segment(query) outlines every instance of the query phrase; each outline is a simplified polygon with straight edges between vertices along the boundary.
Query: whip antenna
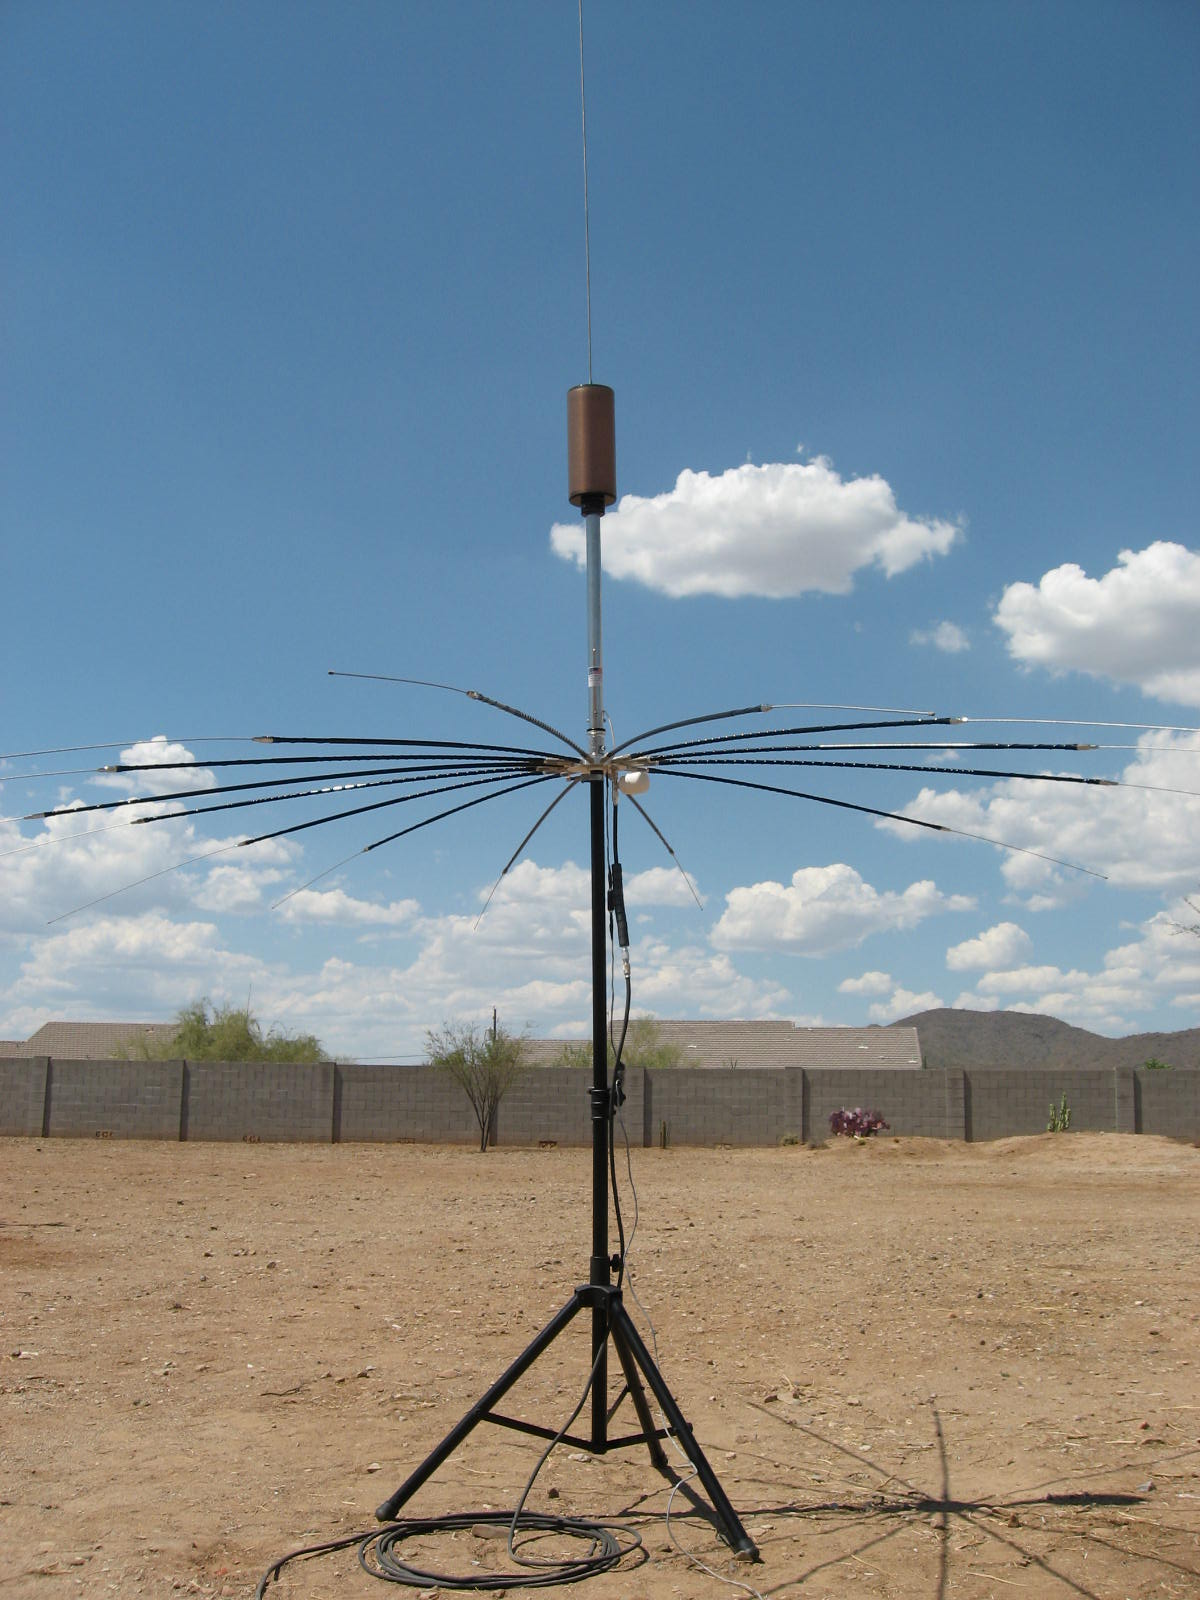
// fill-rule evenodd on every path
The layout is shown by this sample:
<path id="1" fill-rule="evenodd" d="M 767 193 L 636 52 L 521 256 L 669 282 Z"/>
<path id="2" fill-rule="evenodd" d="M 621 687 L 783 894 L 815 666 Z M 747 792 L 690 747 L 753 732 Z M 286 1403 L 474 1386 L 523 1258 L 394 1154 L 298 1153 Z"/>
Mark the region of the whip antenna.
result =
<path id="1" fill-rule="evenodd" d="M 587 339 L 587 382 L 592 383 L 592 331 L 590 265 L 590 226 L 588 180 L 588 164 L 584 59 L 583 14 L 583 0 L 579 0 L 578 10 L 579 26 L 579 48 L 584 210 L 585 234 L 585 276 Z"/>

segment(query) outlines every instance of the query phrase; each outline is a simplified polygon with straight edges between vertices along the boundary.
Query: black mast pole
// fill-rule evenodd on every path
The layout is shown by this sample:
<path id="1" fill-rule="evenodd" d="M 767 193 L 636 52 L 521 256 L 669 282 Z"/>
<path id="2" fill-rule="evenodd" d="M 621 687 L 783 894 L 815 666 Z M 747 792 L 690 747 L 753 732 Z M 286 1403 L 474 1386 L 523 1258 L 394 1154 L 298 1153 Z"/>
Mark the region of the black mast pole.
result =
<path id="1" fill-rule="evenodd" d="M 608 1165 L 611 1113 L 607 1045 L 605 802 L 606 798 L 606 733 L 603 699 L 600 525 L 606 507 L 616 500 L 614 395 L 610 387 L 589 382 L 568 392 L 568 459 L 569 501 L 580 509 L 585 525 L 588 625 L 588 719 L 591 889 L 592 1025 L 593 1075 L 590 1097 L 593 1163 L 592 1180 L 592 1249 L 588 1284 L 597 1291 L 592 1307 L 592 1345 L 591 1444 L 598 1454 L 607 1448 L 607 1348 L 610 1331 L 608 1291 L 612 1283 L 608 1244 Z"/>
<path id="2" fill-rule="evenodd" d="M 590 781 L 592 997 L 593 1001 L 593 1080 L 590 1093 L 592 1137 L 592 1246 L 589 1283 L 606 1290 L 612 1281 L 608 1245 L 608 1176 L 611 1109 L 607 1051 L 606 960 L 605 781 L 601 775 Z M 607 1352 L 609 1332 L 607 1297 L 602 1295 L 592 1307 L 592 1354 L 594 1370 L 591 1395 L 591 1445 L 598 1454 L 607 1448 Z"/>

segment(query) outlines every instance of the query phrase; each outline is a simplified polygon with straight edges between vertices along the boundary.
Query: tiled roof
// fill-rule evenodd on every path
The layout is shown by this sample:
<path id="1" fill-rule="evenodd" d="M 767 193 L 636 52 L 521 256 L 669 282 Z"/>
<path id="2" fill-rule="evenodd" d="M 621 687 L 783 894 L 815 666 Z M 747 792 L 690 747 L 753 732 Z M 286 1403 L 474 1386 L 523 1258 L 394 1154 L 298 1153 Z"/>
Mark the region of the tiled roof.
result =
<path id="1" fill-rule="evenodd" d="M 176 1023 L 51 1021 L 40 1028 L 15 1052 L 22 1056 L 48 1056 L 68 1060 L 110 1059 L 121 1049 L 142 1038 L 152 1039 L 165 1049 L 176 1032 Z"/>
<path id="2" fill-rule="evenodd" d="M 814 1070 L 837 1068 L 921 1068 L 922 1061 L 916 1028 L 906 1027 L 798 1027 L 788 1021 L 706 1021 L 660 1020 L 654 1023 L 659 1042 L 679 1046 L 684 1064 L 714 1068 L 799 1067 Z M 544 1065 L 554 1061 L 568 1042 L 586 1047 L 586 1041 L 530 1040 L 528 1053 L 535 1064 Z"/>

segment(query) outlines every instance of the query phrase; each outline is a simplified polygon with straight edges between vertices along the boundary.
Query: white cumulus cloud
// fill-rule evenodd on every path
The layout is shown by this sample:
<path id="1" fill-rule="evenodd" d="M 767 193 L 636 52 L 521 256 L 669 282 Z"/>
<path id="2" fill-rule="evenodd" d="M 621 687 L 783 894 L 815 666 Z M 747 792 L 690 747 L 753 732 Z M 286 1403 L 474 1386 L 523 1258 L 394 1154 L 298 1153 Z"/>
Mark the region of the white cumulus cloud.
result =
<path id="1" fill-rule="evenodd" d="M 1151 732 L 1139 737 L 1136 756 L 1118 774 L 1123 787 L 1094 787 L 1044 781 L 1003 780 L 970 793 L 960 789 L 922 789 L 901 813 L 973 833 L 1038 855 L 1010 852 L 1003 855 L 1002 873 L 1011 890 L 1026 895 L 1029 909 L 1048 909 L 1079 893 L 1091 880 L 1040 858 L 1049 855 L 1106 875 L 1115 887 L 1183 894 L 1195 887 L 1200 849 L 1200 734 Z M 919 830 L 883 820 L 877 826 L 911 842 Z M 1103 775 L 1103 753 L 1088 759 L 1086 775 Z"/>
<path id="2" fill-rule="evenodd" d="M 1189 1017 L 1200 1001 L 1200 939 L 1189 930 L 1196 921 L 1185 900 L 1176 900 L 1165 910 L 1143 921 L 1131 941 L 1108 950 L 1097 969 L 1063 968 L 1056 965 L 1017 965 L 980 972 L 972 990 L 959 995 L 953 1003 L 960 1008 L 987 1010 L 1002 1009 L 1059 1016 L 1078 1025 L 1113 1034 L 1127 1032 L 1138 1026 L 1138 1016 L 1149 1007 L 1166 1003 L 1183 1008 Z"/>
<path id="3" fill-rule="evenodd" d="M 637 906 L 652 905 L 695 907 L 696 902 L 691 895 L 694 889 L 702 904 L 704 896 L 700 895 L 694 880 L 680 869 L 672 867 L 653 867 L 627 876 L 624 880 L 624 891 L 628 909 L 631 915 Z"/>
<path id="4" fill-rule="evenodd" d="M 827 458 L 818 457 L 805 462 L 743 465 L 714 476 L 704 471 L 682 471 L 673 489 L 652 498 L 626 494 L 604 520 L 603 568 L 615 578 L 630 578 L 673 597 L 701 595 L 795 597 L 808 592 L 848 593 L 857 572 L 873 565 L 891 577 L 932 556 L 946 554 L 961 532 L 956 522 L 909 517 L 898 508 L 892 488 L 880 476 L 843 480 Z M 551 547 L 561 557 L 585 564 L 584 534 L 579 524 L 556 524 L 551 531 Z"/>
<path id="5" fill-rule="evenodd" d="M 368 928 L 394 928 L 410 924 L 419 912 L 419 904 L 415 900 L 405 899 L 384 904 L 353 897 L 340 888 L 323 891 L 304 889 L 296 892 L 279 907 L 279 915 L 286 922 L 341 925 Z"/>
<path id="6" fill-rule="evenodd" d="M 839 992 L 852 994 L 879 995 L 888 993 L 893 988 L 893 981 L 890 974 L 880 971 L 868 971 L 858 977 L 842 980 L 838 985 Z"/>
<path id="7" fill-rule="evenodd" d="M 859 945 L 872 934 L 910 928 L 932 915 L 971 909 L 975 902 L 967 896 L 945 896 L 931 880 L 916 881 L 901 892 L 876 890 L 846 863 L 797 869 L 788 885 L 771 881 L 736 888 L 726 895 L 726 907 L 710 935 L 717 949 L 781 949 L 804 955 L 819 955 Z"/>
<path id="8" fill-rule="evenodd" d="M 1200 706 L 1200 554 L 1174 542 L 1158 541 L 1139 551 L 1121 550 L 1118 565 L 1098 579 L 1089 577 L 1077 564 L 1064 564 L 1045 573 L 1037 585 L 1018 581 L 1005 589 L 993 617 L 1008 637 L 1008 652 L 1019 661 L 1058 672 L 1075 671 L 1139 686 L 1146 694 L 1177 703 Z"/>
<path id="9" fill-rule="evenodd" d="M 910 634 L 910 642 L 917 645 L 929 645 L 945 653 L 959 653 L 970 649 L 970 641 L 964 629 L 952 622 L 943 620 L 925 629 L 913 630 Z"/>
<path id="10" fill-rule="evenodd" d="M 980 970 L 1011 965 L 1028 950 L 1031 942 L 1027 933 L 1015 923 L 1007 921 L 992 926 L 977 936 L 949 948 L 946 954 L 946 965 L 951 970 Z"/>
<path id="11" fill-rule="evenodd" d="M 916 992 L 897 986 L 887 1000 L 873 1004 L 869 1009 L 869 1019 L 874 1022 L 886 1023 L 901 1017 L 910 1016 L 926 1011 L 943 1008 L 944 1001 L 932 991 Z"/>
<path id="12" fill-rule="evenodd" d="M 137 767 L 146 769 L 127 773 L 100 772 L 91 780 L 98 785 L 140 794 L 161 795 L 181 790 L 209 789 L 215 786 L 216 778 L 211 770 L 193 764 L 197 758 L 184 744 L 168 740 L 165 735 L 155 735 L 149 740 L 139 741 L 120 752 L 118 761 L 112 765 Z"/>

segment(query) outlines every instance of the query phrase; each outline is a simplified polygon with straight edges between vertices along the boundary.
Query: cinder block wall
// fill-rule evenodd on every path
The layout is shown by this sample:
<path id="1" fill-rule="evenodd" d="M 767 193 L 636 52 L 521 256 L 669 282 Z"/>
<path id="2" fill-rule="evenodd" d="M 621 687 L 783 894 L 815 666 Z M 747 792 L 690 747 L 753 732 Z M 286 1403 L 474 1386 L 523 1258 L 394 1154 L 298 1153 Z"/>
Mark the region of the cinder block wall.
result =
<path id="1" fill-rule="evenodd" d="M 183 1062 L 56 1060 L 49 1064 L 49 1114 L 38 1131 L 53 1137 L 97 1137 L 163 1139 L 180 1138 Z"/>
<path id="2" fill-rule="evenodd" d="M 47 1077 L 49 1062 L 46 1057 L 30 1059 L 0 1059 L 0 1137 L 40 1136 L 43 1132 L 43 1121 L 47 1099 Z"/>
<path id="3" fill-rule="evenodd" d="M 369 1065 L 337 1067 L 334 1139 L 346 1142 L 412 1140 L 449 1143 L 478 1141 L 478 1128 L 467 1098 L 446 1074 L 422 1067 L 414 1068 Z"/>
<path id="4" fill-rule="evenodd" d="M 1057 1108 L 1065 1091 L 1071 1114 L 1071 1129 L 1078 1131 L 1116 1131 L 1118 1123 L 1119 1074 L 1110 1069 L 1065 1069 L 1061 1071 L 973 1070 L 966 1074 L 969 1085 L 967 1139 L 980 1140 L 1046 1132 L 1052 1101 Z"/>
<path id="5" fill-rule="evenodd" d="M 1139 1132 L 1200 1140 L 1200 1069 L 924 1070 L 681 1069 L 628 1071 L 623 1119 L 631 1144 L 771 1145 L 785 1138 L 827 1138 L 831 1113 L 843 1107 L 867 1106 L 883 1115 L 896 1135 L 984 1140 L 1045 1131 L 1052 1103 L 1067 1095 L 1073 1131 Z M 437 1068 L 233 1063 L 63 1061 L 0 1059 L 0 1135 L 323 1142 L 404 1140 L 476 1143 L 479 1131 L 465 1093 Z M 496 1143 L 514 1146 L 546 1141 L 584 1146 L 591 1138 L 588 1068 L 533 1068 L 503 1099 L 495 1126 Z"/>
<path id="6" fill-rule="evenodd" d="M 809 1071 L 809 1125 L 805 1136 L 814 1139 L 829 1137 L 829 1117 L 838 1109 L 860 1107 L 877 1111 L 887 1122 L 896 1135 L 948 1138 L 965 1137 L 961 1120 L 952 1125 L 947 1118 L 947 1074 L 942 1071 L 902 1071 L 878 1069 Z"/>
<path id="7" fill-rule="evenodd" d="M 185 1064 L 179 1136 L 190 1140 L 241 1140 L 272 1142 L 331 1142 L 333 1135 L 335 1065 L 331 1063 L 299 1064 L 201 1062 Z"/>
<path id="8" fill-rule="evenodd" d="M 773 1144 L 790 1131 L 802 1138 L 802 1073 L 786 1069 L 674 1068 L 647 1073 L 644 1122 L 646 1143 L 759 1145 Z"/>
<path id="9" fill-rule="evenodd" d="M 1200 1138 L 1200 1070 L 1173 1069 L 1169 1070 L 1138 1068 L 1133 1073 L 1137 1131 L 1171 1137 Z"/>

